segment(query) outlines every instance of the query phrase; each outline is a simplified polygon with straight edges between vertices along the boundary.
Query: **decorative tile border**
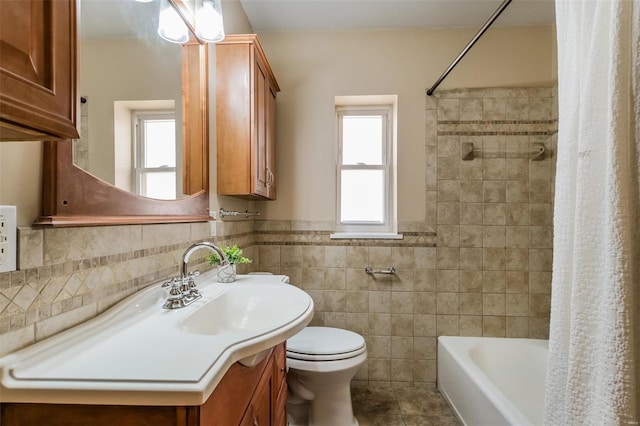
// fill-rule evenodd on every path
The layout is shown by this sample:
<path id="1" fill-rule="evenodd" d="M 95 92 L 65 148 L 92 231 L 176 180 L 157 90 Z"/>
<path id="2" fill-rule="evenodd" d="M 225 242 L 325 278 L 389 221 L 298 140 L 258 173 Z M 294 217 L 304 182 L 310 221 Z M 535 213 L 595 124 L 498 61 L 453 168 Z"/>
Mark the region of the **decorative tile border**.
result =
<path id="1" fill-rule="evenodd" d="M 398 247 L 435 247 L 436 243 L 436 236 L 435 232 L 403 232 L 403 240 L 375 239 L 331 239 L 330 236 L 334 231 L 281 231 L 258 231 L 254 232 L 256 245 L 273 246 L 279 245 L 284 246 L 358 246 L 362 247 L 371 246 Z"/>

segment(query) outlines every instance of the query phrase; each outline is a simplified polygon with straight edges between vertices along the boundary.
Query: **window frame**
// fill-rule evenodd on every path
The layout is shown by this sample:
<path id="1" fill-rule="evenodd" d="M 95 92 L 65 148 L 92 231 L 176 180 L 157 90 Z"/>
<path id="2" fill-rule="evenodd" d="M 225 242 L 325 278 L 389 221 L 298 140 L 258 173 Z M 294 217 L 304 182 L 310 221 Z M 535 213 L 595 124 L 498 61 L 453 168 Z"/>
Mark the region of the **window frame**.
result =
<path id="1" fill-rule="evenodd" d="M 158 120 L 173 120 L 175 126 L 176 117 L 175 110 L 132 110 L 134 139 L 132 161 L 133 159 L 132 176 L 132 187 L 137 195 L 148 197 L 145 186 L 143 176 L 152 173 L 160 173 L 173 172 L 174 176 L 174 181 L 177 181 L 177 154 L 176 157 L 176 165 L 172 167 L 171 166 L 153 167 L 144 167 L 143 162 L 145 155 L 145 141 L 144 122 Z M 174 136 L 174 149 L 177 149 L 177 142 Z M 176 186 L 176 195 L 178 190 Z"/>
<path id="2" fill-rule="evenodd" d="M 337 153 L 336 176 L 337 185 L 336 190 L 336 234 L 332 234 L 331 238 L 397 238 L 397 231 L 395 195 L 394 138 L 394 104 L 376 104 L 374 105 L 336 105 L 336 114 Z M 342 179 L 343 170 L 383 170 L 383 222 L 375 222 L 363 220 L 347 221 L 341 221 Z M 382 143 L 382 160 L 380 165 L 352 164 L 347 165 L 343 164 L 343 120 L 345 116 L 372 116 L 383 116 Z"/>

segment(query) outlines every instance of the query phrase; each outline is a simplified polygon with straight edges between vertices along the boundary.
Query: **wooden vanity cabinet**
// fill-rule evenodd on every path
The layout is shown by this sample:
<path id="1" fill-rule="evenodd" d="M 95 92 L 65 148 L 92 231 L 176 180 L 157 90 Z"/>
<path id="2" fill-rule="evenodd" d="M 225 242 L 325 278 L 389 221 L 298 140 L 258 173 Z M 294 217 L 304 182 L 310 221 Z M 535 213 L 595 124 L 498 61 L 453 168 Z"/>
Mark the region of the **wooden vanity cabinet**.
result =
<path id="1" fill-rule="evenodd" d="M 76 0 L 59 0 L 55 1 L 39 0 L 0 0 L 0 141 L 35 140 L 77 138 L 76 119 Z"/>
<path id="2" fill-rule="evenodd" d="M 223 41 L 216 43 L 216 117 L 217 139 L 217 191 L 219 195 L 231 195 L 251 199 L 276 199 L 275 155 L 276 97 L 279 87 L 256 35 L 228 35 Z"/>
<path id="3" fill-rule="evenodd" d="M 229 369 L 212 394 L 202 406 L 136 406 L 5 403 L 0 404 L 0 426 L 114 426 L 242 426 L 286 426 L 286 359 L 285 342 L 274 348 L 268 357 L 254 367 L 248 368 L 236 363 Z"/>

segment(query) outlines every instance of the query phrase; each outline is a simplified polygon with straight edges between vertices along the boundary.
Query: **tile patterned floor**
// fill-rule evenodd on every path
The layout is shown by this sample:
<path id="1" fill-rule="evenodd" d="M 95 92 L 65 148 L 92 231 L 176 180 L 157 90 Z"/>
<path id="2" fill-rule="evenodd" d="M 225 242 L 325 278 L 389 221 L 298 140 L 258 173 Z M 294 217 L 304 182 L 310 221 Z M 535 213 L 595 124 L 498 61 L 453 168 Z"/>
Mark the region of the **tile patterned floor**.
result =
<path id="1" fill-rule="evenodd" d="M 359 422 L 360 426 L 459 426 L 460 424 L 444 399 L 436 388 L 398 388 L 354 387 L 352 391 L 352 397 L 354 413 Z"/>

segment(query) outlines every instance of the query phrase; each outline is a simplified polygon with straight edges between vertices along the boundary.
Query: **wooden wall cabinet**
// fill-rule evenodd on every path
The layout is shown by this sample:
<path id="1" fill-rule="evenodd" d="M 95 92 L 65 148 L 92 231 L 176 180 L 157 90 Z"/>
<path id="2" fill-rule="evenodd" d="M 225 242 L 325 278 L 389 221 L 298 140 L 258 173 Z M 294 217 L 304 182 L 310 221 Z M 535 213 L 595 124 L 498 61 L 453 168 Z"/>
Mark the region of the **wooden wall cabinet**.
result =
<path id="1" fill-rule="evenodd" d="M 76 99 L 76 0 L 49 1 L 45 0 L 0 0 L 0 141 L 33 140 L 77 138 L 76 119 L 77 104 Z"/>
<path id="2" fill-rule="evenodd" d="M 230 368 L 207 401 L 201 406 L 143 406 L 97 405 L 37 404 L 5 403 L 0 404 L 0 424 L 4 426 L 111 426 L 115 425 L 124 426 L 276 426 L 286 426 L 286 357 L 285 342 L 274 348 L 269 356 L 255 367 L 248 368 L 236 363 Z"/>
<path id="3" fill-rule="evenodd" d="M 251 199 L 276 199 L 275 155 L 276 97 L 279 87 L 256 35 L 249 35 L 230 35 L 216 45 L 216 116 L 217 138 L 217 191 L 219 195 L 231 195 Z"/>

